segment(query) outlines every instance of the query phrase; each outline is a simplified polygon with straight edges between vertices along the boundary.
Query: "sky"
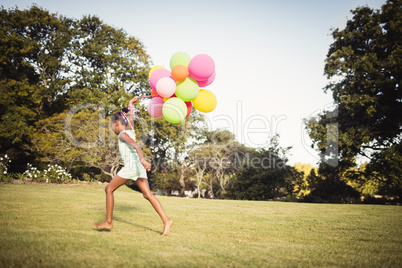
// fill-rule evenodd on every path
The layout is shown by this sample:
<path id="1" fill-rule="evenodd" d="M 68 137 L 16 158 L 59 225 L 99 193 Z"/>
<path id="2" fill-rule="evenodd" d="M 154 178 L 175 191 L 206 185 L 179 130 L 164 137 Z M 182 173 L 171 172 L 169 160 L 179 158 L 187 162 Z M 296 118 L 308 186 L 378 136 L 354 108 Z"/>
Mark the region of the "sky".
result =
<path id="1" fill-rule="evenodd" d="M 54 0 L 3 0 L 0 4 L 6 9 L 17 6 L 21 9 L 29 8 L 33 3 L 52 12 L 71 18 L 79 19 L 86 15 L 96 15 L 106 24 L 123 29 L 130 35 L 140 40 L 143 44 L 154 65 L 160 65 L 169 69 L 170 56 L 179 51 L 184 51 L 192 57 L 198 54 L 207 54 L 214 60 L 216 68 L 216 80 L 207 88 L 214 93 L 218 101 L 215 110 L 205 115 L 211 129 L 221 128 L 229 130 L 235 134 L 238 141 L 250 147 L 259 147 L 266 146 L 272 136 L 279 133 L 280 147 L 292 147 L 288 155 L 290 165 L 299 162 L 316 166 L 320 156 L 311 146 L 311 142 L 304 128 L 303 119 L 316 115 L 332 105 L 332 97 L 329 91 L 326 95 L 323 90 L 328 81 L 324 75 L 325 60 L 329 47 L 332 42 L 331 29 L 343 29 L 348 19 L 353 17 L 350 11 L 359 6 L 366 6 L 379 10 L 386 0 L 250 0 L 244 1 L 234 0 L 170 1 L 124 0 L 79 0 L 60 1 Z"/>

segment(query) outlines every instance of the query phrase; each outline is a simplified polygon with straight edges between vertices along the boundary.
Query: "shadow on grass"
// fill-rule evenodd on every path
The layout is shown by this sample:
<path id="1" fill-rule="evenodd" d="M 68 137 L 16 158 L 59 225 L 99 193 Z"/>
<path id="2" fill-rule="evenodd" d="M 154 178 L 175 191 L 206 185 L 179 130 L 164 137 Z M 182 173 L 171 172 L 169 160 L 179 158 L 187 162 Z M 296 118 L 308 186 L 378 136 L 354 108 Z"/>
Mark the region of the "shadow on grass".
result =
<path id="1" fill-rule="evenodd" d="M 161 232 L 160 232 L 146 226 L 145 226 L 138 224 L 127 221 L 120 218 L 116 218 L 113 220 L 120 222 L 128 224 L 134 226 L 138 228 L 144 229 L 161 235 L 163 233 Z"/>
<path id="2" fill-rule="evenodd" d="M 118 217 L 113 217 L 113 220 L 116 221 L 124 223 L 146 230 L 151 231 L 153 232 L 161 235 L 163 233 L 162 232 L 154 230 L 154 229 L 142 225 L 127 221 Z M 142 210 L 135 206 L 120 205 L 118 205 L 114 207 L 114 211 L 116 212 L 120 211 L 121 212 L 125 212 L 129 211 L 131 212 L 137 210 Z M 93 229 L 99 232 L 111 232 L 111 230 L 110 229 L 102 228 L 95 228 Z"/>
<path id="3" fill-rule="evenodd" d="M 161 235 L 162 233 L 146 226 L 141 225 L 126 221 L 119 218 L 114 218 L 114 221 L 116 221 L 128 224 L 136 227 L 139 228 L 146 230 L 151 231 L 153 232 Z M 113 229 L 101 228 L 94 227 L 93 230 L 100 232 L 111 232 L 112 230 Z"/>
<path id="4" fill-rule="evenodd" d="M 99 232 L 111 232 L 111 229 L 101 228 L 95 228 L 97 227 L 93 228 L 95 230 Z"/>

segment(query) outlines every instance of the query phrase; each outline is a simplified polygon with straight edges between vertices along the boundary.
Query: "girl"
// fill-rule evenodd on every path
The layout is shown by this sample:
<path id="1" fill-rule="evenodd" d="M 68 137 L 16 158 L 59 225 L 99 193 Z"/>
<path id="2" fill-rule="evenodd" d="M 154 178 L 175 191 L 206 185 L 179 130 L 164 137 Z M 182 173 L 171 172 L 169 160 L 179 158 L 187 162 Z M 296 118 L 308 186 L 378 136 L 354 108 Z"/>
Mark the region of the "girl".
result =
<path id="1" fill-rule="evenodd" d="M 106 195 L 106 220 L 103 222 L 95 223 L 95 226 L 102 229 L 112 229 L 113 225 L 112 222 L 114 202 L 114 191 L 122 185 L 129 179 L 135 180 L 145 199 L 147 199 L 152 205 L 163 221 L 164 227 L 162 235 L 165 236 L 169 234 L 173 221 L 168 218 L 157 198 L 151 193 L 147 179 L 147 175 L 146 171 L 150 171 L 151 167 L 151 164 L 144 160 L 143 154 L 139 146 L 135 141 L 135 134 L 133 130 L 133 126 L 134 116 L 132 110 L 132 104 L 139 98 L 135 98 L 130 101 L 130 108 L 131 120 L 130 122 L 127 116 L 128 109 L 126 107 L 122 111 L 114 114 L 111 119 L 111 126 L 116 135 L 118 135 L 119 150 L 124 163 L 124 166 L 117 174 L 107 186 L 105 189 Z M 130 124 L 131 130 L 128 129 Z"/>

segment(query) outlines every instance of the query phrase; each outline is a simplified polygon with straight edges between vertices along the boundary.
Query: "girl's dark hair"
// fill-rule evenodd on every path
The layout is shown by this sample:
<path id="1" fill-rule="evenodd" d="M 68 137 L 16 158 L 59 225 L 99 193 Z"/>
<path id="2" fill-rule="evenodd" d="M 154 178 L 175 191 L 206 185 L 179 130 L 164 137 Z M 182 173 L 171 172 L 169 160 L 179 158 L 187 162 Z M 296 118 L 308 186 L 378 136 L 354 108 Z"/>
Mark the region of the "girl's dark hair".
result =
<path id="1" fill-rule="evenodd" d="M 121 112 L 116 112 L 116 113 L 112 115 L 111 119 L 111 123 L 114 124 L 116 120 L 120 121 L 121 124 L 125 126 L 127 126 L 129 123 L 128 115 L 129 109 L 125 107 L 126 108 L 123 108 Z"/>

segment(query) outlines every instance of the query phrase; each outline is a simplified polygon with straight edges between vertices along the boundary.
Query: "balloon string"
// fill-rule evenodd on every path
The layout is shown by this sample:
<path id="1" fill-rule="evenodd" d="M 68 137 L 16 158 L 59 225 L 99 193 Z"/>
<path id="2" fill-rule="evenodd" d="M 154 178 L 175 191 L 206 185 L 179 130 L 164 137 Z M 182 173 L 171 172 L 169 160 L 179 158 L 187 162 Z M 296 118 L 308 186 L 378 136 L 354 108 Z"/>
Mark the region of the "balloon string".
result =
<path id="1" fill-rule="evenodd" d="M 150 98 L 155 97 L 160 95 L 157 94 L 155 95 L 149 95 L 141 96 L 137 97 L 140 99 L 141 98 Z"/>

